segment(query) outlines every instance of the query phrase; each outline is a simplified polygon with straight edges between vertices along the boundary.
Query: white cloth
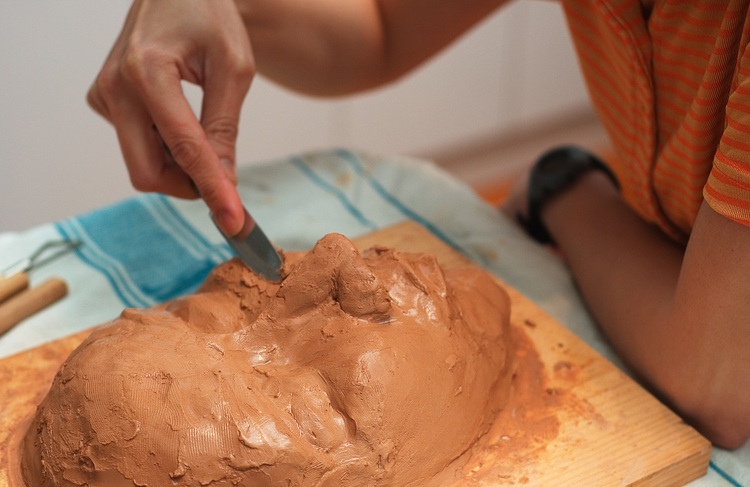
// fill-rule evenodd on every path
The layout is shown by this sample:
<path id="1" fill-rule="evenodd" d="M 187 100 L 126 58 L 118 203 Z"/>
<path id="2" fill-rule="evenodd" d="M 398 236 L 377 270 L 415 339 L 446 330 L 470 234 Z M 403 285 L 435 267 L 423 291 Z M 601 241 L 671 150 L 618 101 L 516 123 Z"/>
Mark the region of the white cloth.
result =
<path id="1" fill-rule="evenodd" d="M 239 168 L 239 189 L 242 199 L 274 244 L 288 250 L 309 250 L 325 233 L 338 232 L 352 238 L 411 218 L 528 297 L 609 360 L 623 367 L 589 316 L 563 263 L 552 253 L 528 239 L 525 234 L 467 187 L 427 162 L 401 157 L 381 157 L 341 150 L 307 154 Z M 124 307 L 142 307 L 194 291 L 212 267 L 233 255 L 209 218 L 205 205 L 200 201 L 183 201 L 150 193 L 90 213 L 15 233 L 0 234 L 0 269 L 24 257 L 46 241 L 63 238 L 82 240 L 82 247 L 31 272 L 32 284 L 55 274 L 69 282 L 69 297 L 28 319 L 0 337 L 0 358 L 90 327 L 117 317 Z M 750 486 L 750 444 L 732 452 L 714 448 L 708 474 L 690 485 L 699 486 Z"/>

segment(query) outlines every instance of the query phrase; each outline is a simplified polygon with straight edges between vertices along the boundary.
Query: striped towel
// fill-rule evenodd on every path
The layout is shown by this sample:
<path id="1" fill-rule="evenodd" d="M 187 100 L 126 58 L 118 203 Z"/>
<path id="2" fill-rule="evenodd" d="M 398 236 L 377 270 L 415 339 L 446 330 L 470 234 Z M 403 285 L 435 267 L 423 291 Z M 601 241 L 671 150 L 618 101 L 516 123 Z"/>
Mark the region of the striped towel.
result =
<path id="1" fill-rule="evenodd" d="M 326 233 L 337 232 L 352 238 L 411 218 L 438 237 L 517 289 L 617 365 L 622 365 L 592 322 L 564 265 L 551 253 L 531 242 L 518 228 L 477 197 L 472 190 L 427 162 L 403 157 L 381 157 L 344 150 L 332 150 L 238 168 L 239 190 L 243 201 L 275 245 L 288 250 L 307 250 Z M 194 291 L 214 266 L 234 255 L 208 217 L 208 211 L 202 201 L 185 201 L 149 193 L 82 215 L 17 233 L 0 234 L 0 269 L 27 255 L 44 242 L 60 238 L 81 240 L 84 244 L 74 252 L 31 272 L 34 283 L 53 275 L 61 276 L 69 283 L 70 296 L 15 327 L 0 338 L 0 358 L 118 317 L 124 307 L 145 307 Z M 733 452 L 714 449 L 708 475 L 690 485 L 701 486 L 750 486 L 750 445 Z"/>

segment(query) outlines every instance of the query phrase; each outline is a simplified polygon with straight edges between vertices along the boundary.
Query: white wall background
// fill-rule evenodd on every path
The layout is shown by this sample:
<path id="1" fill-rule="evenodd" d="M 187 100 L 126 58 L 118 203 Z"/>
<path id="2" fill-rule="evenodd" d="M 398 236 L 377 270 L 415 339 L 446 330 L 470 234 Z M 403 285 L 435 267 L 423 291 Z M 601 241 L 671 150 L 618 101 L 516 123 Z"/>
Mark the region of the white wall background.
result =
<path id="1" fill-rule="evenodd" d="M 361 96 L 333 101 L 302 98 L 257 78 L 243 108 L 238 147 L 238 162 L 249 163 L 313 149 L 344 146 L 385 154 L 415 154 L 428 153 L 545 121 L 589 106 L 560 7 L 552 1 L 521 0 L 503 9 L 423 68 L 391 87 Z M 85 94 L 118 34 L 130 2 L 125 0 L 4 0 L 0 5 L 0 232 L 18 230 L 91 210 L 135 194 L 130 186 L 113 129 L 85 105 Z M 186 90 L 194 106 L 199 106 L 200 90 L 190 86 Z"/>

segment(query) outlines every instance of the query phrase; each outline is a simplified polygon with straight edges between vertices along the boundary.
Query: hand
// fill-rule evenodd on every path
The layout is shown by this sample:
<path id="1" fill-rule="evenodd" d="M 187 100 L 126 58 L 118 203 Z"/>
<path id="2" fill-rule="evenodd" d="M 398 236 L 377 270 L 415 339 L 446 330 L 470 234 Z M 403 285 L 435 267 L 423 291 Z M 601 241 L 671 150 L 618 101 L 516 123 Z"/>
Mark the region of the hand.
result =
<path id="1" fill-rule="evenodd" d="M 255 70 L 248 33 L 232 0 L 136 0 L 131 8 L 122 31 L 87 97 L 90 106 L 114 125 L 133 186 L 140 191 L 155 191 L 186 198 L 198 197 L 191 180 L 209 207 L 222 231 L 228 235 L 235 235 L 242 227 L 245 213 L 236 190 L 235 147 L 241 105 L 249 89 Z M 200 85 L 203 89 L 203 101 L 199 122 L 182 91 L 181 80 Z M 166 145 L 174 160 L 169 157 L 162 144 Z"/>

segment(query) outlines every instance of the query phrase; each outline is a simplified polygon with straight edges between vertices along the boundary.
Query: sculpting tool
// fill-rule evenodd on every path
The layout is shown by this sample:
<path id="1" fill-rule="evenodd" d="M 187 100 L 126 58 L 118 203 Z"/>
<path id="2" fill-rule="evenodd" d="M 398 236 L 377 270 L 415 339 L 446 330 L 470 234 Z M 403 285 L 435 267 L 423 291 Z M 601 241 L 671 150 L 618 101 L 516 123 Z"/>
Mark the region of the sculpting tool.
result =
<path id="1" fill-rule="evenodd" d="M 282 263 L 282 259 L 270 241 L 255 220 L 243 206 L 245 214 L 245 222 L 239 234 L 235 236 L 228 236 L 219 230 L 227 242 L 244 264 L 267 280 L 277 282 L 281 280 L 280 270 Z"/>
<path id="2" fill-rule="evenodd" d="M 0 272 L 0 317 L 0 335 L 27 317 L 37 312 L 65 296 L 67 292 L 67 286 L 63 280 L 58 278 L 50 278 L 38 286 L 29 289 L 29 278 L 28 274 L 32 269 L 44 264 L 79 246 L 79 241 L 58 240 L 47 242 L 29 256 L 17 262 Z"/>
<path id="3" fill-rule="evenodd" d="M 256 273 L 269 281 L 277 282 L 281 280 L 280 270 L 282 263 L 282 259 L 268 238 L 254 219 L 243 205 L 245 217 L 242 230 L 235 236 L 228 236 L 222 232 L 211 213 L 211 218 L 220 233 L 243 263 Z M 151 126 L 159 139 L 167 161 L 173 164 L 177 164 L 169 148 L 161 136 L 155 124 Z M 196 194 L 200 197 L 200 191 L 195 183 L 191 178 L 190 183 Z"/>
<path id="4" fill-rule="evenodd" d="M 82 244 L 78 241 L 60 240 L 55 240 L 47 242 L 40 246 L 37 250 L 27 257 L 22 259 L 6 268 L 0 274 L 0 302 L 4 301 L 27 288 L 29 284 L 28 272 L 57 258 L 67 252 L 76 248 Z"/>
<path id="5" fill-rule="evenodd" d="M 68 290 L 65 281 L 59 278 L 53 277 L 48 279 L 39 285 L 22 291 L 0 305 L 0 336 L 8 330 L 26 318 L 45 308 L 67 295 Z"/>

